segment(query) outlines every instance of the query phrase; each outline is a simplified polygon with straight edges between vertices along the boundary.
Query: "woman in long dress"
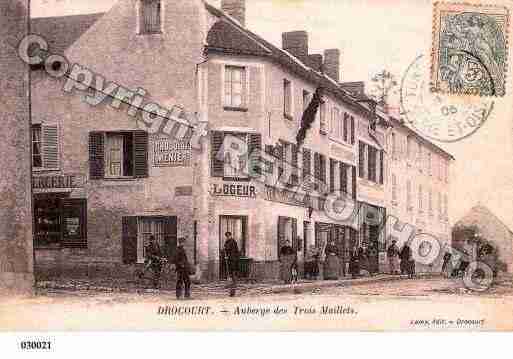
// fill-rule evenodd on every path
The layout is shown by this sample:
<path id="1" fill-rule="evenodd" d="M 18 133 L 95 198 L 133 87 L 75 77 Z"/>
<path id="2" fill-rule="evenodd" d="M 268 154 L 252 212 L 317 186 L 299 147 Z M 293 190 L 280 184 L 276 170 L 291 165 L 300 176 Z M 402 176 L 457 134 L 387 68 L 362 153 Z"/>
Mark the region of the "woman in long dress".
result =
<path id="1" fill-rule="evenodd" d="M 325 247 L 325 252 L 326 256 L 324 266 L 324 280 L 337 280 L 339 275 L 339 271 L 340 263 L 338 256 L 338 249 L 336 246 L 333 240 Z"/>

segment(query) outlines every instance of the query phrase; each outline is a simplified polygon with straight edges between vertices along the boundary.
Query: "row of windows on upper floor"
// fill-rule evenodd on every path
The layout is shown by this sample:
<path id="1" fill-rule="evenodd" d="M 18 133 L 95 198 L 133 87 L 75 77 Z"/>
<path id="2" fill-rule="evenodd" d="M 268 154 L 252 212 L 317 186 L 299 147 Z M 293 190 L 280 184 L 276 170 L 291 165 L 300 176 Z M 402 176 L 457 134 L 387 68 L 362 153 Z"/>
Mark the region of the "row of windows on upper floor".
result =
<path id="1" fill-rule="evenodd" d="M 425 192 L 422 184 L 419 183 L 417 193 L 417 209 L 419 214 L 428 213 L 430 217 L 434 217 L 433 198 L 434 193 L 432 188 L 430 188 Z M 440 221 L 448 221 L 448 196 L 438 191 L 436 196 L 437 200 L 438 216 Z M 405 204 L 407 212 L 414 212 L 414 183 L 409 179 L 406 180 L 406 199 Z M 400 201 L 400 187 L 398 184 L 396 173 L 391 175 L 391 182 L 392 206 L 398 206 Z M 427 209 L 424 201 L 427 196 Z"/>
<path id="2" fill-rule="evenodd" d="M 406 141 L 403 136 L 398 136 L 396 133 L 392 132 L 389 138 L 389 147 L 390 159 L 394 161 L 406 160 L 408 166 L 417 168 L 420 172 L 426 173 L 427 175 L 437 177 L 440 181 L 449 182 L 449 162 L 439 154 L 430 150 L 424 146 L 412 136 L 406 136 Z"/>
<path id="3" fill-rule="evenodd" d="M 288 181 L 291 186 L 299 185 L 300 178 L 305 181 L 312 177 L 329 186 L 330 193 L 341 188 L 342 192 L 355 194 L 357 167 L 339 160 L 330 158 L 322 154 L 303 147 L 300 151 L 297 145 L 281 139 L 277 145 L 265 145 L 265 153 L 278 161 L 269 161 L 264 158 L 264 169 L 251 169 L 248 157 L 241 157 L 234 159 L 224 157 L 224 161 L 218 156 L 227 135 L 231 135 L 245 142 L 248 149 L 247 153 L 251 154 L 257 149 L 262 149 L 261 135 L 257 133 L 241 133 L 214 131 L 211 138 L 211 172 L 213 177 L 221 177 L 227 180 L 249 180 L 249 173 L 261 171 L 268 173 L 273 173 L 273 166 L 278 165 L 278 178 L 282 175 L 286 166 L 291 168 Z M 361 143 L 361 148 L 365 153 L 361 155 L 359 165 L 359 177 L 380 185 L 384 185 L 384 151 L 370 145 Z M 329 173 L 329 183 L 327 179 L 327 173 Z M 348 188 L 354 188 L 351 192 Z"/>
<path id="4" fill-rule="evenodd" d="M 326 100 L 319 107 L 320 133 L 324 135 L 328 135 L 332 140 L 354 146 L 355 142 L 356 122 L 354 116 L 338 107 L 333 104 L 329 106 Z M 225 110 L 247 111 L 249 96 L 249 87 L 246 81 L 247 75 L 247 68 L 243 66 L 226 65 L 224 71 L 224 106 Z M 294 108 L 294 91 L 292 81 L 288 79 L 283 79 L 283 87 L 282 91 L 283 105 L 283 114 L 284 118 L 290 121 L 294 121 L 294 113 L 297 112 Z M 301 115 L 305 111 L 312 99 L 313 94 L 304 88 L 302 91 L 302 107 Z"/>
<path id="5" fill-rule="evenodd" d="M 148 176 L 148 134 L 143 131 L 114 131 L 104 132 L 94 131 L 89 133 L 89 153 L 90 179 L 111 178 L 135 178 Z M 297 145 L 281 139 L 278 145 L 265 147 L 265 152 L 275 157 L 282 163 L 278 169 L 280 176 L 287 162 L 293 170 L 291 177 L 291 185 L 298 184 L 300 176 L 304 180 L 312 176 L 323 183 L 327 183 L 326 178 L 328 157 L 323 154 L 312 151 L 306 148 L 299 150 Z M 230 134 L 246 142 L 249 155 L 256 149 L 262 150 L 262 136 L 257 133 L 238 133 L 213 131 L 211 138 L 212 143 L 211 150 L 212 176 L 230 179 L 248 179 L 249 167 L 249 160 L 248 156 L 239 158 L 240 163 L 235 165 L 229 160 L 220 161 L 215 157 L 222 145 L 226 135 Z M 59 170 L 59 138 L 57 125 L 32 125 L 32 162 L 34 169 Z M 378 184 L 384 184 L 384 152 L 372 146 L 361 142 L 360 147 L 359 177 Z M 356 185 L 356 167 L 330 157 L 329 162 L 330 179 L 329 184 L 331 191 L 340 189 L 354 194 L 355 190 L 348 190 Z M 349 186 L 350 181 L 355 184 Z"/>

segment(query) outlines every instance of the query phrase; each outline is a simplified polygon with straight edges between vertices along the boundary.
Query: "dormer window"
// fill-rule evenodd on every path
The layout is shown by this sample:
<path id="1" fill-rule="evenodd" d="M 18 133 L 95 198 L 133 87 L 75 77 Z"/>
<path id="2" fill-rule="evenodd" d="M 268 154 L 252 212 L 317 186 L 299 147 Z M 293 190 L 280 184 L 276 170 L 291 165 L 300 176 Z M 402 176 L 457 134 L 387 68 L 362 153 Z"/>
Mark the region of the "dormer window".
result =
<path id="1" fill-rule="evenodd" d="M 140 6 L 140 15 L 141 33 L 146 34 L 161 33 L 161 0 L 141 0 Z"/>

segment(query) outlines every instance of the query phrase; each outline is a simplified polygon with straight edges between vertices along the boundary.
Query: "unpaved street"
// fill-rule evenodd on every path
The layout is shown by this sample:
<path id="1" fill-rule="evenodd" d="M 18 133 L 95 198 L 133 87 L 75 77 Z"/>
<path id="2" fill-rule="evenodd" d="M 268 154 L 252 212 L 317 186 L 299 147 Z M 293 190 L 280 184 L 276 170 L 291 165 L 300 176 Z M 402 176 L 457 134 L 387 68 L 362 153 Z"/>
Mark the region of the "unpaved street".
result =
<path id="1" fill-rule="evenodd" d="M 330 329 L 347 330 L 351 329 L 370 330 L 472 330 L 513 329 L 513 290 L 510 282 L 505 282 L 486 293 L 464 292 L 457 281 L 442 279 L 425 279 L 374 283 L 354 286 L 321 288 L 302 292 L 267 295 L 261 287 L 246 291 L 236 298 L 225 297 L 223 287 L 210 295 L 196 291 L 194 300 L 187 301 L 177 301 L 170 292 L 155 294 L 112 293 L 49 291 L 32 298 L 3 298 L 0 307 L 0 328 L 20 330 L 175 330 L 179 329 L 248 330 L 299 330 Z M 162 312 L 167 306 L 168 314 L 159 314 L 159 307 Z"/>

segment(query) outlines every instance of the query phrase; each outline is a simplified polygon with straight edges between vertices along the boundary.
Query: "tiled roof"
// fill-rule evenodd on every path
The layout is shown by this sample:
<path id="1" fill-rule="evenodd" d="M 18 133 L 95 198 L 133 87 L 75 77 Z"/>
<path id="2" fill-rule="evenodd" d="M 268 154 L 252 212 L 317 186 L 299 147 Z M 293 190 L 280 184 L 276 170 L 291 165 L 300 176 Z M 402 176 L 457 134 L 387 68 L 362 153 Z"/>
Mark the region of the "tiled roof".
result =
<path id="1" fill-rule="evenodd" d="M 358 102 L 362 100 L 361 98 L 356 99 L 346 91 L 335 81 L 326 75 L 312 68 L 288 52 L 275 46 L 246 28 L 219 9 L 205 2 L 205 6 L 208 11 L 219 19 L 212 27 L 207 37 L 207 41 L 206 52 L 221 52 L 231 54 L 239 54 L 259 56 L 265 56 L 285 67 L 290 71 L 294 73 L 317 86 L 320 86 L 327 90 L 338 99 L 343 102 L 350 108 L 371 117 L 375 116 L 367 107 Z"/>
<path id="2" fill-rule="evenodd" d="M 62 54 L 71 45 L 88 29 L 105 13 L 97 13 L 95 14 L 78 15 L 54 17 L 34 18 L 31 19 L 31 33 L 37 34 L 45 38 L 49 44 L 49 50 L 51 53 Z"/>

